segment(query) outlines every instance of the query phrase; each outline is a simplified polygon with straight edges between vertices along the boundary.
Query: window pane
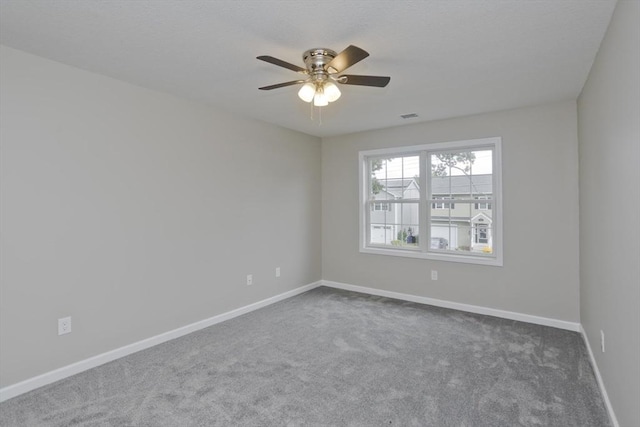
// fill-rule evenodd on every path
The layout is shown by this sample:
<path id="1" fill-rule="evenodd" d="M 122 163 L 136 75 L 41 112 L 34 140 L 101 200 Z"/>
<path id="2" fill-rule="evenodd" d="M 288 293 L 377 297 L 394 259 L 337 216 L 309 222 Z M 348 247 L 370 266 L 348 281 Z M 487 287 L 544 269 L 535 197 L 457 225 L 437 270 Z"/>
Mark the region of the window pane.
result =
<path id="1" fill-rule="evenodd" d="M 386 158 L 379 158 L 369 159 L 370 187 L 369 199 L 380 200 L 390 200 L 411 199 L 416 200 L 420 198 L 419 183 L 419 156 L 414 155 L 410 156 L 405 156 Z"/>
<path id="2" fill-rule="evenodd" d="M 477 150 L 473 151 L 449 152 L 434 153 L 429 156 L 431 170 L 430 191 L 433 199 L 441 198 L 466 199 L 484 196 L 491 198 L 493 193 L 492 160 L 492 150 Z"/>
<path id="3" fill-rule="evenodd" d="M 446 151 L 429 154 L 429 161 L 431 166 L 430 189 L 431 239 L 429 251 L 451 251 L 472 253 L 475 255 L 492 254 L 493 250 L 492 226 L 493 178 L 493 150 L 480 149 L 478 150 L 463 150 L 458 152 Z"/>
<path id="4" fill-rule="evenodd" d="M 429 246 L 430 251 L 441 251 L 445 250 L 472 253 L 476 255 L 491 255 L 493 251 L 493 236 L 491 210 L 479 210 L 475 208 L 476 202 L 457 202 L 454 209 L 445 210 L 431 208 L 431 240 Z"/>
<path id="5" fill-rule="evenodd" d="M 376 210 L 375 205 L 380 202 L 370 202 L 372 209 L 370 212 L 370 244 L 377 245 L 381 245 L 411 249 L 418 249 L 419 241 L 419 203 L 397 203 L 391 202 L 383 204 L 390 206 L 388 210 Z"/>

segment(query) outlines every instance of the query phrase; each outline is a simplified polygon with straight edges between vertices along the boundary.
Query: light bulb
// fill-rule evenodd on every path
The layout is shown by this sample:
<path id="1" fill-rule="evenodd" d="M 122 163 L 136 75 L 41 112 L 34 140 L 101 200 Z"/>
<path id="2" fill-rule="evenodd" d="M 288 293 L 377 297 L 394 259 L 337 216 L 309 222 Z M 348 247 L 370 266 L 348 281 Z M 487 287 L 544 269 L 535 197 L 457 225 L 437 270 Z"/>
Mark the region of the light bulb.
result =
<path id="1" fill-rule="evenodd" d="M 314 98 L 314 97 L 316 90 L 315 86 L 311 83 L 305 83 L 301 88 L 298 93 L 298 95 L 303 101 L 307 102 L 311 102 Z"/>
<path id="2" fill-rule="evenodd" d="M 319 90 L 318 93 L 317 91 L 313 100 L 314 102 L 314 106 L 320 107 L 328 105 L 328 101 L 327 97 L 323 92 Z"/>
<path id="3" fill-rule="evenodd" d="M 333 102 L 340 98 L 341 94 L 341 93 L 337 86 L 332 82 L 327 82 L 324 86 L 324 94 L 326 95 L 328 102 Z"/>

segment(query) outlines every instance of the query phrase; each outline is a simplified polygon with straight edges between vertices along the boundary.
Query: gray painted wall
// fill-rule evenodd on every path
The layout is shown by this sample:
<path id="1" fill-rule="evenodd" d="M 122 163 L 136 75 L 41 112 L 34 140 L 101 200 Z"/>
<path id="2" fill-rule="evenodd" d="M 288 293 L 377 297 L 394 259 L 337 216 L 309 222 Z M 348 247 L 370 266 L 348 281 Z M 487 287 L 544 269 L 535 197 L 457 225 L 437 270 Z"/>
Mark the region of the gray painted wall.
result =
<path id="1" fill-rule="evenodd" d="M 621 426 L 640 426 L 640 285 L 640 47 L 640 4 L 636 1 L 619 1 L 609 27 L 578 103 L 580 171 L 580 251 L 581 319 L 616 415 Z M 600 330 L 605 332 L 606 353 L 600 351 Z"/>
<path id="2" fill-rule="evenodd" d="M 426 123 L 323 139 L 322 150 L 322 177 L 323 241 L 322 264 L 323 279 L 357 285 L 575 322 L 579 322 L 578 243 L 578 177 L 576 103 L 570 102 Z M 359 253 L 358 244 L 358 154 L 360 150 L 489 137 L 502 136 L 504 231 L 504 267 L 486 266 L 385 256 Z M 430 281 L 430 269 L 439 270 L 439 281 Z"/>
<path id="3" fill-rule="evenodd" d="M 1 199 L 0 386 L 5 386 L 66 365 L 319 280 L 321 276 L 320 217 L 320 139 L 263 123 L 239 118 L 192 103 L 3 47 L 1 51 Z M 72 315 L 73 333 L 57 337 L 57 318 Z M 245 286 L 247 273 L 254 274 L 254 286 Z M 275 266 L 282 268 L 282 278 L 275 279 Z"/>

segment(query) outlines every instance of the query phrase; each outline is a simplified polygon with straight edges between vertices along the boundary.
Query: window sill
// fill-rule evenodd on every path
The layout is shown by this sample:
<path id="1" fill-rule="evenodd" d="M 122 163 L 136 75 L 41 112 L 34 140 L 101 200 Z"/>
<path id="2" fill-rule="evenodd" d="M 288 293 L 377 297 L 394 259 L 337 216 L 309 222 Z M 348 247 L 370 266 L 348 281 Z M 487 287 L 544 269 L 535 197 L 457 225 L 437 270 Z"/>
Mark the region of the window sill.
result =
<path id="1" fill-rule="evenodd" d="M 445 252 L 424 252 L 414 249 L 395 249 L 376 247 L 360 247 L 360 253 L 390 256 L 394 256 L 421 259 L 436 260 L 440 261 L 462 263 L 495 266 L 502 267 L 503 263 L 501 258 L 497 256 L 478 256 L 447 253 Z"/>

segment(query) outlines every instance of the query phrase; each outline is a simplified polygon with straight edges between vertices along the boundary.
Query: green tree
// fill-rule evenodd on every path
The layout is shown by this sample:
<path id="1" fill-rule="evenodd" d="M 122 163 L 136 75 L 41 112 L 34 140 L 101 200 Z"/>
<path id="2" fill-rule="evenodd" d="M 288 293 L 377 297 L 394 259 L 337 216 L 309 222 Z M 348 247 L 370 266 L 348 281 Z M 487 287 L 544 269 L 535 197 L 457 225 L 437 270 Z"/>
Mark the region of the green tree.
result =
<path id="1" fill-rule="evenodd" d="M 462 152 L 458 153 L 444 153 L 435 155 L 439 162 L 431 164 L 432 176 L 436 176 L 443 177 L 448 175 L 450 169 L 456 169 L 462 172 L 467 176 L 471 170 L 471 167 L 475 161 L 476 157 L 474 152 Z"/>
<path id="2" fill-rule="evenodd" d="M 469 178 L 470 187 L 473 187 L 473 191 L 477 193 L 478 190 L 472 180 L 472 176 L 469 174 L 472 166 L 476 160 L 476 156 L 474 152 L 462 152 L 458 153 L 435 154 L 435 156 L 440 162 L 431 164 L 432 176 L 445 177 L 449 174 L 451 169 L 456 169 L 460 171 Z"/>
<path id="3" fill-rule="evenodd" d="M 371 183 L 372 189 L 371 187 L 372 194 L 377 194 L 384 189 L 384 185 L 379 181 L 375 175 L 375 172 L 382 169 L 384 159 L 376 159 L 371 161 Z M 391 161 L 391 159 L 387 159 L 387 161 Z"/>

